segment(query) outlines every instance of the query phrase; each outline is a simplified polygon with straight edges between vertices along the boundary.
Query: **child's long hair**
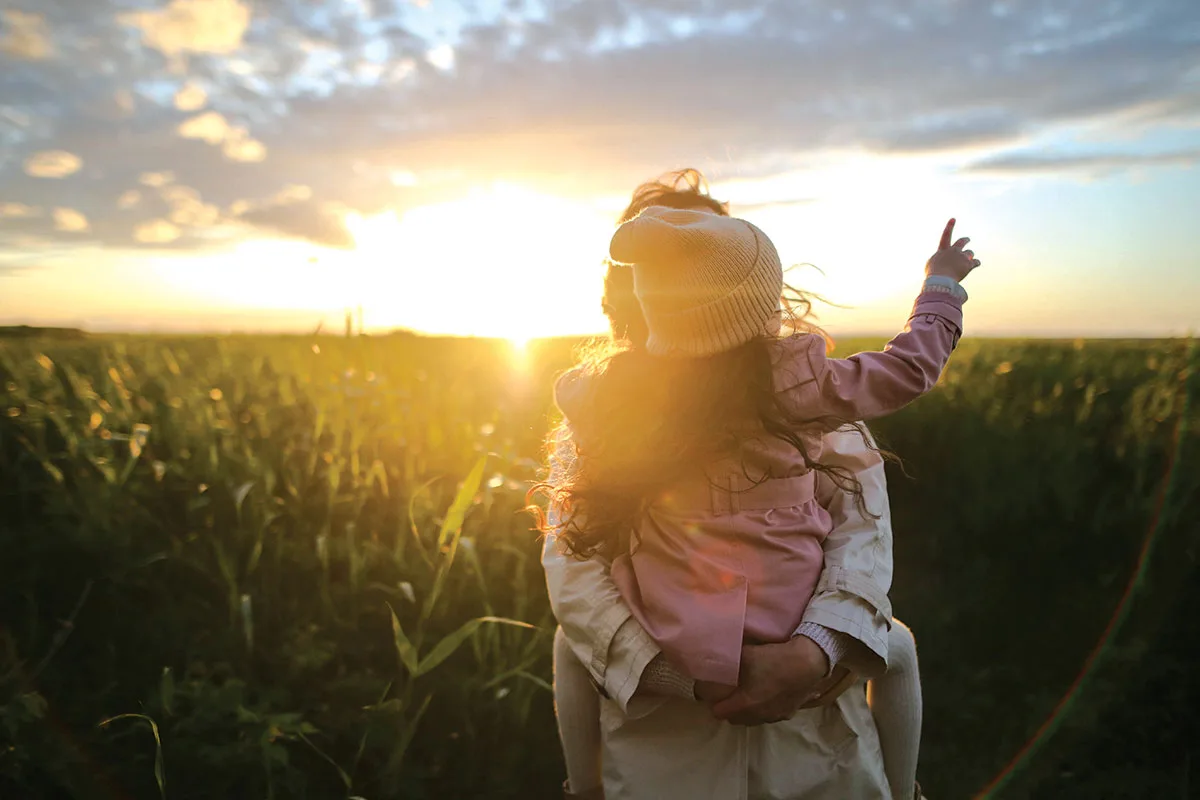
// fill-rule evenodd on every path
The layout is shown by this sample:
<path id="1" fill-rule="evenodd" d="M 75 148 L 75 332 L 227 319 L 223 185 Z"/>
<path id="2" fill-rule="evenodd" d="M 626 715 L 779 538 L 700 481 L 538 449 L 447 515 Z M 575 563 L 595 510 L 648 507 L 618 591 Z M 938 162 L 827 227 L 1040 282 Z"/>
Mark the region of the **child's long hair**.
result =
<path id="1" fill-rule="evenodd" d="M 671 486 L 697 475 L 699 469 L 718 460 L 743 457 L 747 443 L 765 438 L 778 438 L 798 450 L 808 468 L 826 474 L 840 490 L 850 493 L 863 513 L 871 515 L 865 505 L 862 485 L 850 469 L 819 462 L 808 454 L 813 440 L 838 428 L 853 427 L 866 439 L 865 429 L 859 423 L 834 417 L 802 418 L 784 403 L 775 383 L 776 363 L 780 351 L 771 337 L 761 337 L 733 350 L 704 358 L 657 357 L 625 343 L 611 343 L 588 354 L 577 368 L 587 375 L 588 389 L 573 432 L 561 428 L 549 437 L 554 479 L 536 486 L 560 512 L 553 528 L 566 552 L 582 559 L 598 555 L 609 560 L 636 547 L 634 532 L 646 507 Z M 793 335 L 824 334 L 807 320 L 810 300 L 791 289 L 789 307 L 803 311 L 793 316 Z M 546 516 L 539 516 L 543 533 L 551 532 Z"/>
<path id="2" fill-rule="evenodd" d="M 572 431 L 560 426 L 548 439 L 550 479 L 531 488 L 530 495 L 544 494 L 559 513 L 554 526 L 535 504 L 530 506 L 543 533 L 555 532 L 565 551 L 583 560 L 597 555 L 610 560 L 636 546 L 633 535 L 646 508 L 667 488 L 697 474 L 697 470 L 720 459 L 741 457 L 748 443 L 767 437 L 780 439 L 798 450 L 809 469 L 826 474 L 839 489 L 852 495 L 861 512 L 873 516 L 865 506 L 862 485 L 851 470 L 812 459 L 807 444 L 825 433 L 851 425 L 869 442 L 864 427 L 852 420 L 798 417 L 783 401 L 775 385 L 777 338 L 762 336 L 728 352 L 702 358 L 655 357 L 644 351 L 645 324 L 630 285 L 624 287 L 624 273 L 611 267 L 605 282 L 605 303 L 616 340 L 592 346 L 576 369 L 587 376 L 588 390 Z M 621 220 L 634 216 L 646 205 L 668 205 L 679 208 L 706 208 L 726 216 L 727 208 L 709 196 L 702 176 L 694 170 L 684 170 L 640 186 Z M 813 321 L 811 296 L 787 286 L 783 300 L 785 335 L 816 334 L 831 342 Z"/>

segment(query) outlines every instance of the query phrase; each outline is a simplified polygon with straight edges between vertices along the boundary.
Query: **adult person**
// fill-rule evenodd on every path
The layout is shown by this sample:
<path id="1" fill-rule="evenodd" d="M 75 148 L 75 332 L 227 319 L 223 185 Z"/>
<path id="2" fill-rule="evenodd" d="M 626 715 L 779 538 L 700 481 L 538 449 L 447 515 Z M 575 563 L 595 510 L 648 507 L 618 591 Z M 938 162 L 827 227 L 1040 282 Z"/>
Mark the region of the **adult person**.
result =
<path id="1" fill-rule="evenodd" d="M 657 645 L 632 616 L 602 559 L 580 561 L 564 554 L 549 534 L 543 556 L 551 602 L 563 628 L 556 640 L 556 662 L 569 652 L 585 666 L 604 697 L 601 710 L 605 764 L 605 797 L 852 798 L 890 797 L 876 730 L 860 680 L 881 677 L 889 657 L 891 538 L 882 457 L 856 433 L 839 431 L 826 435 L 825 459 L 851 471 L 862 488 L 865 507 L 883 513 L 873 519 L 844 491 L 828 483 L 820 489 L 827 496 L 834 529 L 826 541 L 824 571 L 797 634 L 789 642 L 745 647 L 738 691 L 711 707 L 694 699 L 703 695 L 664 660 Z M 708 195 L 700 174 L 686 170 L 640 186 L 621 220 L 627 220 L 652 205 L 706 210 L 727 215 L 726 207 Z M 612 263 L 606 276 L 604 307 L 615 338 L 644 344 L 646 329 L 627 268 Z M 851 671 L 857 684 L 844 693 L 827 692 Z M 812 708 L 800 710 L 812 694 L 828 693 Z"/>

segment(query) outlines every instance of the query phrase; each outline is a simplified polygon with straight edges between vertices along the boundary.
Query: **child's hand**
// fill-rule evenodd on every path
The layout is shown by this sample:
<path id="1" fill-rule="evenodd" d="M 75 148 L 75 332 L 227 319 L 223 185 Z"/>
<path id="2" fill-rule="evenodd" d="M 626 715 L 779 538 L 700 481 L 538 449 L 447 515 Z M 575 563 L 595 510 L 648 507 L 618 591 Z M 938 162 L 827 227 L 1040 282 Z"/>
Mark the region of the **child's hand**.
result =
<path id="1" fill-rule="evenodd" d="M 712 704 L 725 699 L 735 692 L 738 686 L 698 680 L 694 682 L 694 693 L 697 699 L 708 704 Z"/>
<path id="2" fill-rule="evenodd" d="M 973 251 L 963 249 L 970 240 L 964 237 L 950 245 L 956 220 L 951 218 L 943 231 L 938 250 L 929 260 L 926 267 L 926 276 L 945 276 L 960 282 L 981 263 L 975 256 Z"/>

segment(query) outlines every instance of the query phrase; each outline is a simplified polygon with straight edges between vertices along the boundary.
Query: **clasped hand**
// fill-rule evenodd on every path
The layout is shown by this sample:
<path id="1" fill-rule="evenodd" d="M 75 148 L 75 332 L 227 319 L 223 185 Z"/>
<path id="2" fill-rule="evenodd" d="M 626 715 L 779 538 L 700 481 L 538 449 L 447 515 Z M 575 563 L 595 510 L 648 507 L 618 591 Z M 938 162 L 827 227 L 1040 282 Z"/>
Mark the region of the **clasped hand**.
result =
<path id="1" fill-rule="evenodd" d="M 709 705 L 715 717 L 739 725 L 758 725 L 778 722 L 791 718 L 802 708 L 821 704 L 822 696 L 841 681 L 845 673 L 844 668 L 839 668 L 830 675 L 828 658 L 816 643 L 804 636 L 798 636 L 785 643 L 743 646 L 739 682 L 737 687 L 702 681 L 696 681 L 695 693 L 697 698 Z"/>

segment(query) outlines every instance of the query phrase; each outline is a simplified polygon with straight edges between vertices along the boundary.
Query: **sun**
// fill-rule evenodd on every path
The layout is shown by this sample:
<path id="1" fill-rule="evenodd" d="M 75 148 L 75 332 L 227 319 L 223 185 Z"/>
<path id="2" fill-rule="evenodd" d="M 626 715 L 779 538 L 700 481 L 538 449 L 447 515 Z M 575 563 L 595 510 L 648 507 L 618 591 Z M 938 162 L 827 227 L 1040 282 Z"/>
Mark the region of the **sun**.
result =
<path id="1" fill-rule="evenodd" d="M 609 214 L 586 200 L 558 197 L 511 184 L 496 184 L 471 190 L 457 199 L 402 211 L 390 210 L 368 216 L 348 212 L 342 219 L 353 240 L 353 249 L 337 249 L 295 240 L 259 239 L 245 240 L 218 256 L 205 256 L 200 270 L 197 258 L 164 260 L 156 267 L 162 278 L 193 301 L 200 297 L 253 314 L 256 324 L 300 318 L 308 329 L 323 320 L 326 328 L 338 329 L 347 310 L 359 312 L 368 333 L 402 329 L 438 335 L 479 336 L 507 339 L 521 352 L 535 338 L 599 333 L 606 327 L 600 307 L 604 258 L 614 224 Z"/>
<path id="2" fill-rule="evenodd" d="M 511 184 L 497 184 L 472 191 L 460 199 L 411 209 L 402 214 L 392 211 L 368 217 L 351 214 L 344 219 L 355 243 L 352 261 L 369 327 L 406 327 L 426 332 L 506 338 L 522 349 L 534 338 L 602 331 L 600 304 L 602 261 L 614 222 L 587 203 L 544 194 Z"/>

